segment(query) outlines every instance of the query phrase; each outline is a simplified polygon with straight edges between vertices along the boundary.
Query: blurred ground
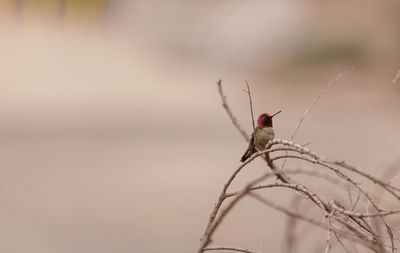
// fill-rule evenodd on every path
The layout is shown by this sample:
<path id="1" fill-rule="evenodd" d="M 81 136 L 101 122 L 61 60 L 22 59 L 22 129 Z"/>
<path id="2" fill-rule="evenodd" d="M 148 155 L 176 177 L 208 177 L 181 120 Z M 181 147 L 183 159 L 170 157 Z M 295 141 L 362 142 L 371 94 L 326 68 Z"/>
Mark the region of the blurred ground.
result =
<path id="1" fill-rule="evenodd" d="M 195 250 L 215 200 L 225 181 L 236 167 L 246 145 L 223 111 L 216 89 L 216 81 L 221 77 L 230 105 L 245 129 L 250 130 L 247 96 L 243 91 L 245 78 L 251 83 L 256 113 L 283 111 L 274 121 L 277 137 L 289 138 L 301 115 L 323 86 L 344 70 L 353 68 L 325 94 L 304 123 L 296 139 L 301 143 L 311 142 L 310 147 L 319 153 L 348 161 L 375 175 L 399 157 L 400 145 L 400 83 L 391 84 L 400 66 L 400 25 L 398 1 L 342 1 L 333 3 L 281 1 L 277 2 L 209 1 L 9 1 L 1 2 L 0 29 L 0 202 L 0 252 L 190 252 Z M 216 242 L 259 250 L 263 246 L 263 252 L 280 252 L 285 219 L 283 215 L 262 206 L 252 200 L 245 200 L 228 218 L 217 233 Z M 265 169 L 262 164 L 255 162 L 238 182 L 245 182 Z M 290 200 L 291 193 L 275 191 L 269 198 L 284 204 Z M 306 241 L 304 248 L 312 250 L 315 245 Z"/>

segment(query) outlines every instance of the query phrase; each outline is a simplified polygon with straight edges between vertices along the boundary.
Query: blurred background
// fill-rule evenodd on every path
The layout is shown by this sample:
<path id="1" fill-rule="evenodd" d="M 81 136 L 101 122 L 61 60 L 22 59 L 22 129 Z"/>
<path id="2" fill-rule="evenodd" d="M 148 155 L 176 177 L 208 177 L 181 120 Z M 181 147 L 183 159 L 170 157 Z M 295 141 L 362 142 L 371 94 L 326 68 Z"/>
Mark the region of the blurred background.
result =
<path id="1" fill-rule="evenodd" d="M 215 82 L 221 78 L 231 108 L 244 128 L 250 132 L 251 124 L 244 80 L 248 80 L 251 86 L 255 113 L 283 111 L 273 122 L 277 138 L 289 138 L 302 114 L 325 85 L 343 71 L 348 71 L 323 96 L 304 123 L 295 140 L 326 156 L 347 161 L 378 177 L 385 167 L 389 166 L 400 156 L 400 80 L 394 80 L 400 67 L 400 2 L 396 0 L 304 1 L 113 0 L 1 0 L 0 8 L 0 252 L 122 252 L 195 252 L 210 213 L 224 183 L 238 165 L 241 156 L 247 146 L 222 109 Z M 228 217 L 216 233 L 215 243 L 253 249 L 263 252 L 281 252 L 286 219 L 284 215 L 261 205 L 252 199 L 245 199 Z M 240 175 L 232 190 L 266 170 L 263 162 L 254 162 Z M 272 189 L 268 198 L 283 205 L 290 202 L 293 193 Z M 304 252 L 310 252 L 318 247 L 311 236 L 300 245 Z M 304 178 L 304 184 L 313 184 L 313 178 Z M 317 236 L 318 229 L 306 231 Z"/>

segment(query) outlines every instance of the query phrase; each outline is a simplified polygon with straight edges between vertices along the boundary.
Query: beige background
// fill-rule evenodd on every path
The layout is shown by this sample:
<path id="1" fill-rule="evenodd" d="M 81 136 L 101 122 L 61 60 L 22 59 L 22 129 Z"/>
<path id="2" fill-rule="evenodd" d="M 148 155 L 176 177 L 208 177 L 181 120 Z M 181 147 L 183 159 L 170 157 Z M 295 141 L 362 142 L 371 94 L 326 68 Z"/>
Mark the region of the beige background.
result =
<path id="1" fill-rule="evenodd" d="M 18 9 L 14 0 L 1 3 L 0 47 L 0 252 L 193 252 L 196 248 L 214 203 L 225 181 L 237 166 L 247 145 L 231 124 L 221 105 L 215 82 L 221 77 L 230 104 L 240 123 L 250 132 L 251 127 L 247 97 L 243 91 L 245 78 L 251 83 L 255 113 L 283 111 L 273 122 L 277 137 L 289 138 L 301 116 L 323 86 L 344 70 L 354 68 L 328 90 L 305 121 L 296 138 L 299 143 L 312 143 L 308 146 L 321 154 L 348 161 L 377 176 L 400 156 L 400 81 L 391 84 L 399 68 L 400 22 L 398 1 L 337 1 L 333 3 L 314 1 L 143 1 L 93 1 L 80 5 L 68 0 L 61 12 L 56 1 L 23 1 Z M 280 252 L 285 224 L 285 216 L 247 198 L 230 215 L 216 233 L 215 242 L 269 252 Z M 311 234 L 300 245 L 303 252 L 312 252 L 320 246 L 314 239 L 321 235 L 320 231 L 302 226 L 298 231 Z M 263 163 L 254 162 L 240 176 L 233 189 L 264 171 Z M 287 204 L 294 193 L 272 189 L 267 196 L 278 203 Z M 303 181 L 330 196 L 338 193 L 318 184 L 313 178 L 305 177 Z"/>

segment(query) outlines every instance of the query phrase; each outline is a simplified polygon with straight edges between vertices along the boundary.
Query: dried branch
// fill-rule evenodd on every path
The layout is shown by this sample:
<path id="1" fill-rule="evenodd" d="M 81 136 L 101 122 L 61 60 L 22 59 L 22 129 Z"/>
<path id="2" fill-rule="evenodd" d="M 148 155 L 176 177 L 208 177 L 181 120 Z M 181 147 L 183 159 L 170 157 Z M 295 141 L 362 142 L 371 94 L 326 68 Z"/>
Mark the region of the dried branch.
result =
<path id="1" fill-rule="evenodd" d="M 250 105 L 251 118 L 252 122 L 253 130 L 254 132 L 256 128 L 255 125 L 254 118 L 253 107 L 251 95 L 250 88 L 247 80 L 245 80 L 245 82 L 247 87 L 247 91 Z"/>
<path id="2" fill-rule="evenodd" d="M 241 134 L 246 141 L 249 142 L 250 139 L 249 136 L 238 123 L 236 118 L 233 114 L 228 105 L 226 99 L 226 97 L 223 92 L 222 87 L 222 80 L 219 80 L 217 84 L 218 84 L 218 91 L 220 95 L 222 101 L 222 105 L 225 110 L 230 118 L 233 124 Z"/>
<path id="3" fill-rule="evenodd" d="M 395 77 L 392 81 L 392 84 L 395 84 L 400 77 L 400 69 L 399 69 Z"/>
<path id="4" fill-rule="evenodd" d="M 332 219 L 328 218 L 329 229 L 328 230 L 328 236 L 326 242 L 326 246 L 325 253 L 329 253 L 332 246 L 331 245 L 332 232 L 333 232 L 331 220 Z M 332 214 L 333 213 L 329 214 L 332 215 Z"/>
<path id="5" fill-rule="evenodd" d="M 328 227 L 322 222 L 307 217 L 296 212 L 293 212 L 281 206 L 279 206 L 268 200 L 262 197 L 258 194 L 254 192 L 249 192 L 249 195 L 262 203 L 270 207 L 287 215 L 296 219 L 302 220 L 316 226 L 320 227 L 324 229 L 328 229 Z"/>
<path id="6" fill-rule="evenodd" d="M 297 244 L 296 229 L 298 222 L 299 219 L 291 216 L 287 216 L 285 230 L 285 234 L 282 246 L 282 252 L 290 253 L 299 251 L 297 249 Z M 300 203 L 300 199 L 299 196 L 295 195 L 291 198 L 290 204 L 290 208 L 293 209 L 293 208 L 297 210 Z M 310 172 L 310 175 L 314 176 L 314 174 Z"/>
<path id="7" fill-rule="evenodd" d="M 306 110 L 303 115 L 299 120 L 299 121 L 292 134 L 290 138 L 290 140 L 293 140 L 295 137 L 299 128 L 300 128 L 303 122 L 308 115 L 311 111 L 314 106 L 325 92 L 330 88 L 330 86 L 342 78 L 346 72 L 347 71 L 345 71 L 336 76 L 335 78 L 325 85 L 325 86 L 315 98 L 313 102 L 311 104 Z"/>
<path id="8" fill-rule="evenodd" d="M 209 247 L 204 249 L 203 251 L 207 251 L 220 250 L 226 250 L 239 252 L 250 253 L 258 253 L 255 251 L 253 251 L 245 249 L 235 247 L 223 246 L 217 246 L 215 247 Z"/>
<path id="9" fill-rule="evenodd" d="M 361 217 L 359 218 L 366 217 L 387 216 L 390 215 L 400 213 L 400 210 L 384 211 L 377 213 L 373 214 L 369 213 L 362 213 L 356 212 L 349 210 L 347 210 L 343 208 L 338 205 L 334 201 L 330 201 L 330 203 L 329 203 L 332 208 L 341 213 L 346 215 L 350 215 L 356 217 Z"/>
<path id="10" fill-rule="evenodd" d="M 321 89 L 320 93 L 315 97 L 313 101 L 310 105 L 305 111 L 301 118 L 299 119 L 298 123 L 295 128 L 290 137 L 290 140 L 293 141 L 297 133 L 303 122 L 309 114 L 313 108 L 322 96 L 330 87 L 330 86 L 336 82 L 344 76 L 345 72 L 343 72 L 338 75 L 335 78 L 325 85 L 325 87 Z M 286 160 L 285 158 L 281 167 L 284 168 L 286 164 Z"/>
<path id="11" fill-rule="evenodd" d="M 309 197 L 322 211 L 323 215 L 327 217 L 329 216 L 325 209 L 326 204 L 324 204 L 324 203 L 320 197 L 312 191 L 301 185 L 297 184 L 290 184 L 286 183 L 276 182 L 277 183 L 273 183 L 265 185 L 252 186 L 248 187 L 247 191 L 253 191 L 263 189 L 280 187 L 278 188 L 287 188 L 295 190 L 303 193 Z M 239 195 L 244 191 L 236 191 L 238 192 L 226 193 L 226 198 L 234 196 Z"/>
<path id="12" fill-rule="evenodd" d="M 350 253 L 350 249 L 349 251 L 346 246 L 344 244 L 340 237 L 336 231 L 333 231 L 333 233 L 336 239 L 344 250 L 347 252 L 345 253 Z"/>
<path id="13" fill-rule="evenodd" d="M 334 164 L 339 166 L 343 168 L 356 173 L 363 176 L 368 179 L 384 188 L 386 190 L 390 193 L 400 201 L 400 196 L 399 196 L 395 193 L 392 191 L 396 191 L 400 192 L 400 189 L 391 185 L 390 183 L 384 182 L 364 172 L 349 164 L 344 161 L 333 161 L 326 159 L 325 162 L 329 164 Z"/>

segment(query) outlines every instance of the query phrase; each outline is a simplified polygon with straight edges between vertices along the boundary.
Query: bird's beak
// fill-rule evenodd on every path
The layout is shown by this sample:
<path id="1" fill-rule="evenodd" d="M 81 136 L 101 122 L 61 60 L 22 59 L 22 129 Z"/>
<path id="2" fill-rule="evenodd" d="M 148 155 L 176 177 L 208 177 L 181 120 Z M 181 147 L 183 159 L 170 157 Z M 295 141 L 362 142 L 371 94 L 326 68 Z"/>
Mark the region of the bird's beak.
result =
<path id="1" fill-rule="evenodd" d="M 271 118 L 280 113 L 281 111 L 281 110 L 277 112 L 271 116 Z"/>

